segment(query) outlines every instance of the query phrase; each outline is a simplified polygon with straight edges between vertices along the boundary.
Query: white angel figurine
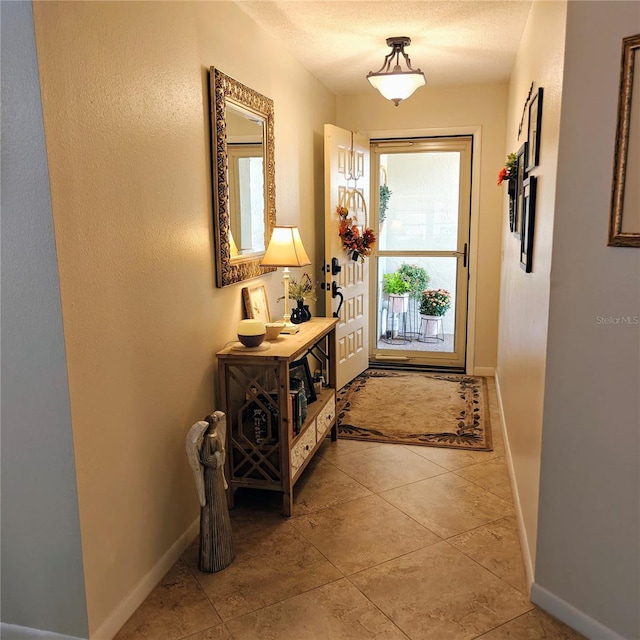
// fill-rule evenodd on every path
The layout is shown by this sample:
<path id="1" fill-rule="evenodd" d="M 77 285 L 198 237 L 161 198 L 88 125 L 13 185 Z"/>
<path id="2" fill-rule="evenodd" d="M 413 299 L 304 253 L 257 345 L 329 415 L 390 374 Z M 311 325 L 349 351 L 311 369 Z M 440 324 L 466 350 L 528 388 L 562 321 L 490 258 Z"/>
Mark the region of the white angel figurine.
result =
<path id="1" fill-rule="evenodd" d="M 186 438 L 186 450 L 189 463 L 193 471 L 201 507 L 199 569 L 204 572 L 214 572 L 219 571 L 229 565 L 235 556 L 226 493 L 227 484 L 224 475 L 226 432 L 226 418 L 223 412 L 217 411 L 207 417 L 205 421 L 199 421 L 190 428 Z"/>

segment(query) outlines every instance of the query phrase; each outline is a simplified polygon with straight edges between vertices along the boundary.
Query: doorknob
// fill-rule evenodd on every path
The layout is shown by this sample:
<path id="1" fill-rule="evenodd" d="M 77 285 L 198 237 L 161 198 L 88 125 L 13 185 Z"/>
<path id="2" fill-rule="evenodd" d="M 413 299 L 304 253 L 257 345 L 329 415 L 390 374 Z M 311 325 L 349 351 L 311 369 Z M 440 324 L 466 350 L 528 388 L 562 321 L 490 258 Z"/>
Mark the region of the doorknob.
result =
<path id="1" fill-rule="evenodd" d="M 322 270 L 324 273 L 328 273 L 330 268 L 331 275 L 334 276 L 342 271 L 342 267 L 339 263 L 338 258 L 334 257 L 331 260 L 331 265 L 323 265 Z M 332 282 L 332 297 L 336 297 L 337 289 L 334 289 L 335 282 Z M 329 284 L 321 283 L 321 289 L 325 289 L 329 290 Z"/>

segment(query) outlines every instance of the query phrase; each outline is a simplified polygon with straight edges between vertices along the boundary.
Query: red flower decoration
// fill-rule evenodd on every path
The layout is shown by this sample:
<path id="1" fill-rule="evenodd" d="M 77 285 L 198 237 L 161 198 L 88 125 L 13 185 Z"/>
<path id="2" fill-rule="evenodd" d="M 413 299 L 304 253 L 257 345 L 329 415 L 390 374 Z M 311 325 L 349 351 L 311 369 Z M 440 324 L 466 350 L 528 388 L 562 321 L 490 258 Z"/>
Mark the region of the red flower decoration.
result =
<path id="1" fill-rule="evenodd" d="M 505 165 L 499 172 L 498 176 L 497 185 L 500 186 L 505 179 L 509 179 L 513 176 L 515 176 L 516 171 L 517 159 L 517 155 L 514 153 L 510 153 L 507 157 Z"/>
<path id="2" fill-rule="evenodd" d="M 359 228 L 354 224 L 354 219 L 348 216 L 348 210 L 346 207 L 338 206 L 336 211 L 340 219 L 339 224 L 339 233 L 345 250 L 351 257 L 355 261 L 359 260 L 364 262 L 364 258 L 370 256 L 376 241 L 375 235 L 371 229 L 367 227 L 361 232 Z"/>

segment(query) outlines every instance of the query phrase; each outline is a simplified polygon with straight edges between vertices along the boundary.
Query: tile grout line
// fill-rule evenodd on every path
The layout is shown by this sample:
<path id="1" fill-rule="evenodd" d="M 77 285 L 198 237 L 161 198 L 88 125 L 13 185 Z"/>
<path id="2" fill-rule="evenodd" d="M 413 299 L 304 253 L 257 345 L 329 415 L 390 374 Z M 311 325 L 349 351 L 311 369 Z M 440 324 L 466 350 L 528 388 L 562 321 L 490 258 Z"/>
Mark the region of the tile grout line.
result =
<path id="1" fill-rule="evenodd" d="M 457 551 L 473 562 L 481 568 L 487 571 L 502 582 L 515 590 L 529 601 L 532 606 L 529 610 L 534 609 L 535 605 L 530 601 L 527 593 L 524 593 L 519 589 L 513 585 L 504 578 L 498 575 L 492 570 L 482 564 L 464 551 L 458 548 L 450 542 L 451 538 L 456 537 L 455 535 L 450 538 L 444 539 L 443 541 L 450 545 L 449 546 Z M 457 535 L 463 535 L 462 533 Z M 476 530 L 473 529 L 469 531 Z"/>

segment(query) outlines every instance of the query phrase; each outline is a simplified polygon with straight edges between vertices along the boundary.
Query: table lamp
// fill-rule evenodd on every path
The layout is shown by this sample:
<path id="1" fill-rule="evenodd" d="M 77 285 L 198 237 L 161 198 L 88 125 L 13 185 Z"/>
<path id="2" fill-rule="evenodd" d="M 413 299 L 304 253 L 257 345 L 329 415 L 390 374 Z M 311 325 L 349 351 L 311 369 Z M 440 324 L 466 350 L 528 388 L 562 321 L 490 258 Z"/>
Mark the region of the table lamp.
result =
<path id="1" fill-rule="evenodd" d="M 284 313 L 283 320 L 285 325 L 281 332 L 290 334 L 295 333 L 299 330 L 298 326 L 290 322 L 289 301 L 289 291 L 290 267 L 300 267 L 312 264 L 303 246 L 297 226 L 275 226 L 261 265 L 271 267 L 283 267 L 284 295 Z"/>

